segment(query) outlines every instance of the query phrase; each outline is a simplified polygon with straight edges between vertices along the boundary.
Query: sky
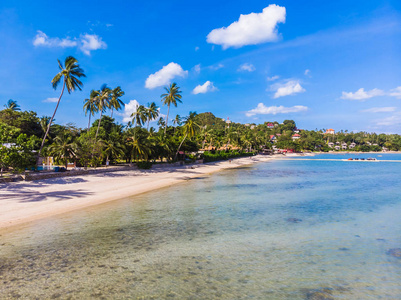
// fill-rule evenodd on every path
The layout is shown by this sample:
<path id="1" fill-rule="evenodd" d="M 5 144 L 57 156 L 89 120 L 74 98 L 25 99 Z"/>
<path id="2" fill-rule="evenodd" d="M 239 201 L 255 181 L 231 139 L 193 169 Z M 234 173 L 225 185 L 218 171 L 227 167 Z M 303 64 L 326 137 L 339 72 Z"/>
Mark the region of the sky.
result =
<path id="1" fill-rule="evenodd" d="M 122 99 L 127 107 L 113 115 L 119 123 L 126 124 L 138 103 L 145 105 L 154 101 L 160 108 L 161 114 L 167 114 L 167 107 L 162 105 L 160 96 L 168 85 L 175 81 L 182 91 L 182 102 L 171 108 L 170 119 L 177 114 L 185 117 L 191 111 L 210 112 L 219 117 L 237 122 L 258 124 L 268 121 L 294 120 L 301 129 L 328 129 L 401 134 L 401 1 L 336 0 L 332 1 L 310 0 L 263 1 L 221 0 L 121 1 L 76 1 L 60 2 L 48 1 L 2 0 L 0 6 L 0 105 L 11 99 L 16 100 L 23 110 L 33 110 L 40 116 L 51 116 L 61 91 L 52 89 L 51 80 L 59 72 L 57 59 L 64 61 L 67 56 L 75 56 L 87 77 L 82 79 L 84 85 L 82 90 L 64 94 L 55 118 L 58 124 L 74 123 L 80 127 L 86 127 L 88 119 L 83 110 L 83 102 L 93 89 L 99 89 L 103 83 L 112 88 L 119 86 L 126 92 Z"/>

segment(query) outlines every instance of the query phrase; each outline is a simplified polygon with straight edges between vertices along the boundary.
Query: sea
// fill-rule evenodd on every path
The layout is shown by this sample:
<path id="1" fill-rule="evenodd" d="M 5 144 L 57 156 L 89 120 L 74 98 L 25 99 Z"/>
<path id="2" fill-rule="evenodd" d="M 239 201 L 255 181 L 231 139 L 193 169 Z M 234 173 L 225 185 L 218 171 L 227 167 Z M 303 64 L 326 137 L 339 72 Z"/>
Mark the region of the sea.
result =
<path id="1" fill-rule="evenodd" d="M 401 299 L 401 154 L 326 154 L 289 159 L 271 160 L 196 178 L 167 188 L 34 222 L 9 230 L 0 232 L 0 299 L 282 299 Z M 362 158 L 375 157 L 380 161 L 344 161 L 354 157 Z"/>

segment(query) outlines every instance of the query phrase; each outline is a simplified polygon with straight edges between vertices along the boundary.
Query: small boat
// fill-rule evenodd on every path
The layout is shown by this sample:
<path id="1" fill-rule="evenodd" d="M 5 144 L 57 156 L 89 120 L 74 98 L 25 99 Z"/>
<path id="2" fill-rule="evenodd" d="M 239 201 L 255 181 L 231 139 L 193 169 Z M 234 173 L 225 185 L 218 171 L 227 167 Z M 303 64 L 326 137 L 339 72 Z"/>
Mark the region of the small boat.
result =
<path id="1" fill-rule="evenodd" d="M 374 158 L 370 158 L 372 157 L 366 159 L 369 161 L 376 161 L 378 159 Z"/>

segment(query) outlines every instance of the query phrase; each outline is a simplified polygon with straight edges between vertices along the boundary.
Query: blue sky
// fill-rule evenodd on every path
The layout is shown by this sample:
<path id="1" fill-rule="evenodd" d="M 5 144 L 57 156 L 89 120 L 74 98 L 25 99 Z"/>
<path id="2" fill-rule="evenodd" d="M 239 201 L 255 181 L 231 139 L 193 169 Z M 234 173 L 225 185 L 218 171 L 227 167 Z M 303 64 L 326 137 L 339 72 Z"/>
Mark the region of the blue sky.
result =
<path id="1" fill-rule="evenodd" d="M 87 120 L 82 109 L 83 100 L 88 97 L 91 89 L 99 89 L 104 82 L 113 88 L 119 84 L 126 93 L 122 100 L 129 105 L 116 118 L 118 122 L 126 121 L 136 103 L 145 104 L 154 101 L 159 105 L 163 87 L 176 81 L 183 93 L 183 103 L 172 109 L 171 114 L 187 115 L 189 111 L 204 112 L 209 111 L 220 117 L 244 123 L 294 119 L 299 128 L 312 129 L 333 128 L 337 130 L 401 133 L 401 4 L 397 1 L 295 1 L 244 1 L 240 0 L 220 1 L 97 1 L 95 6 L 91 1 L 69 1 L 68 6 L 63 2 L 7 0 L 0 3 L 0 81 L 2 85 L 0 101 L 5 104 L 8 99 L 15 99 L 23 110 L 35 110 L 40 116 L 52 114 L 56 103 L 51 100 L 59 96 L 60 90 L 53 91 L 50 81 L 58 71 L 57 59 L 63 60 L 70 55 L 76 57 L 86 74 L 83 91 L 64 95 L 55 122 L 63 124 L 71 122 L 85 128 Z M 167 113 L 167 107 L 161 107 L 161 113 Z"/>

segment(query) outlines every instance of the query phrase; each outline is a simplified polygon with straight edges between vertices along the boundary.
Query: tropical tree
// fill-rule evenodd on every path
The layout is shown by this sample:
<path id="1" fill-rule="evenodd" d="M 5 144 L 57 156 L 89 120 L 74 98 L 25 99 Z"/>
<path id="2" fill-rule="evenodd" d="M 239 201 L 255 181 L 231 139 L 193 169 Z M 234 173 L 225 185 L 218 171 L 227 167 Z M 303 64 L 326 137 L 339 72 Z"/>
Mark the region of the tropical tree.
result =
<path id="1" fill-rule="evenodd" d="M 69 135 L 65 133 L 63 134 L 58 136 L 54 139 L 54 143 L 50 146 L 49 150 L 56 160 L 58 160 L 62 162 L 64 162 L 66 169 L 68 164 L 68 160 L 76 157 L 76 145 L 73 141 L 72 136 Z"/>
<path id="2" fill-rule="evenodd" d="M 174 160 L 176 160 L 177 157 L 180 149 L 186 138 L 192 138 L 197 132 L 199 128 L 199 126 L 196 122 L 195 118 L 197 114 L 195 113 L 197 112 L 190 112 L 188 117 L 186 117 L 184 123 L 183 128 L 183 132 L 184 136 L 177 150 Z"/>
<path id="3" fill-rule="evenodd" d="M 125 94 L 124 90 L 123 92 L 120 86 L 118 86 L 111 91 L 111 97 L 109 105 L 110 105 L 111 113 L 111 117 L 113 117 L 113 111 L 114 109 L 117 111 L 123 108 L 125 106 L 124 102 L 119 98 L 125 95 Z"/>
<path id="4" fill-rule="evenodd" d="M 112 92 L 110 88 L 108 88 L 106 84 L 102 84 L 100 91 L 95 91 L 94 95 L 96 106 L 98 111 L 100 111 L 100 116 L 96 133 L 95 138 L 95 142 L 97 139 L 98 133 L 100 126 L 102 118 L 103 113 L 109 106 L 110 101 Z"/>
<path id="5" fill-rule="evenodd" d="M 11 99 L 9 99 L 7 103 L 5 103 L 7 104 L 3 106 L 7 109 L 9 109 L 15 111 L 20 111 L 20 106 L 16 103 L 18 102 Z"/>
<path id="6" fill-rule="evenodd" d="M 147 113 L 146 108 L 142 105 L 137 105 L 136 110 L 136 111 L 131 114 L 131 116 L 133 119 L 134 123 L 134 127 L 137 126 L 141 127 L 146 121 L 147 119 Z"/>
<path id="7" fill-rule="evenodd" d="M 116 157 L 117 157 L 124 154 L 123 147 L 123 146 L 118 140 L 112 139 L 111 140 L 105 141 L 104 142 L 104 147 L 103 151 L 105 152 L 106 156 L 106 162 L 109 161 L 109 158 Z"/>
<path id="8" fill-rule="evenodd" d="M 84 103 L 83 108 L 85 113 L 85 117 L 88 113 L 89 115 L 88 128 L 88 132 L 90 128 L 90 124 L 91 116 L 93 116 L 98 112 L 98 108 L 96 104 L 96 98 L 98 94 L 97 91 L 93 90 L 91 90 L 90 97 L 84 100 Z"/>
<path id="9" fill-rule="evenodd" d="M 161 96 L 163 104 L 168 106 L 168 111 L 166 117 L 166 121 L 165 125 L 164 134 L 166 134 L 166 132 L 168 124 L 168 118 L 169 114 L 170 106 L 172 103 L 176 108 L 177 106 L 177 102 L 183 103 L 182 102 L 182 97 L 181 92 L 178 87 L 176 83 L 172 83 L 169 88 L 165 87 L 166 93 L 162 94 Z"/>
<path id="10" fill-rule="evenodd" d="M 160 117 L 158 120 L 157 125 L 161 127 L 164 127 L 166 123 L 167 122 L 165 122 L 163 117 Z"/>
<path id="11" fill-rule="evenodd" d="M 151 102 L 153 103 L 148 103 L 148 107 L 146 109 L 147 125 L 147 129 L 149 132 L 149 126 L 150 120 L 154 120 L 159 116 L 159 112 L 158 107 L 155 102 Z"/>
<path id="12" fill-rule="evenodd" d="M 42 150 L 47 136 L 49 132 L 52 123 L 65 89 L 66 87 L 69 94 L 77 89 L 82 90 L 83 83 L 78 79 L 82 77 L 86 77 L 83 70 L 79 65 L 77 60 L 73 56 L 69 56 L 65 59 L 64 68 L 62 64 L 59 59 L 58 62 L 60 72 L 53 78 L 52 83 L 54 89 L 56 89 L 62 79 L 63 85 L 62 90 L 57 103 L 56 107 L 48 125 L 47 129 L 42 141 L 38 154 L 38 160 Z"/>

